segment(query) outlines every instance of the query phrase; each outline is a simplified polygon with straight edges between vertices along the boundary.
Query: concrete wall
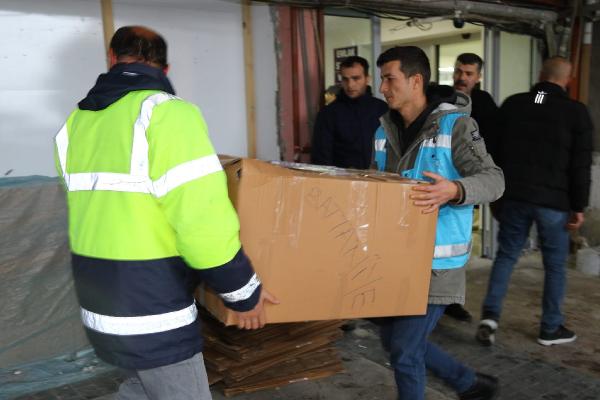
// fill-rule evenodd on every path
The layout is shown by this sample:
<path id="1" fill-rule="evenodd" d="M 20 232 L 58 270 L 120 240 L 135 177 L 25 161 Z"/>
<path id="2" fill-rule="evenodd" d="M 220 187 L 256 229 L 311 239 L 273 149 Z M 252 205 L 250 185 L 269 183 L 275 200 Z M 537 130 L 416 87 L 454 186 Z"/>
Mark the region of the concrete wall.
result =
<path id="1" fill-rule="evenodd" d="M 98 75 L 106 70 L 99 1 L 63 0 L 4 0 L 0 5 L 2 16 L 0 35 L 3 39 L 0 60 L 0 138 L 0 176 L 54 175 L 52 139 L 70 112 L 91 87 Z M 198 105 L 206 118 L 212 140 L 218 152 L 239 155 L 247 155 L 244 62 L 240 3 L 222 0 L 175 0 L 168 3 L 154 0 L 114 0 L 115 27 L 132 24 L 143 24 L 160 32 L 168 42 L 171 67 L 169 75 L 178 95 Z M 263 158 L 279 158 L 276 137 L 275 94 L 276 76 L 273 30 L 267 5 L 253 6 L 254 36 L 256 60 L 257 115 L 259 156 Z"/>

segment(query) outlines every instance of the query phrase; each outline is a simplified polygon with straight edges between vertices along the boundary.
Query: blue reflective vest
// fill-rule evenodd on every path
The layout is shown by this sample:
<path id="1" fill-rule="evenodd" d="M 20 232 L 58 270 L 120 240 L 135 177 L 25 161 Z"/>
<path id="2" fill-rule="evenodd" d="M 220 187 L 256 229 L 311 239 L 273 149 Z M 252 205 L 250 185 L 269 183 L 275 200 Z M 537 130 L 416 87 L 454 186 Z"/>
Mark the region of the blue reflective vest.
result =
<path id="1" fill-rule="evenodd" d="M 470 256 L 473 210 L 473 205 L 467 205 L 463 206 L 446 204 L 439 209 L 433 262 L 432 269 L 450 269 L 463 267 L 467 262 Z M 451 180 L 462 178 L 452 162 L 452 132 L 456 119 L 466 114 L 460 113 L 449 113 L 440 118 L 438 131 L 436 136 L 424 140 L 420 146 L 413 168 L 401 171 L 401 175 L 406 178 L 422 180 L 430 180 L 422 175 L 424 171 L 432 172 Z M 379 127 L 375 134 L 374 142 L 375 154 L 375 161 L 378 170 L 385 171 L 387 157 L 386 150 L 387 139 L 383 127 Z"/>

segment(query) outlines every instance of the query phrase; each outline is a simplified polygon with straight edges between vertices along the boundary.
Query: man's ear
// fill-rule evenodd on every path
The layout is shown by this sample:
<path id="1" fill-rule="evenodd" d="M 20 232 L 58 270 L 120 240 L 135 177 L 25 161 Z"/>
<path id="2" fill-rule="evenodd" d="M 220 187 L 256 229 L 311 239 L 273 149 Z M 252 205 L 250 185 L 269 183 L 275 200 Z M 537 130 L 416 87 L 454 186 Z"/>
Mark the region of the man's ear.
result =
<path id="1" fill-rule="evenodd" d="M 412 79 L 413 77 L 413 89 L 416 90 L 422 90 L 420 89 L 424 86 L 423 83 L 423 76 L 420 74 L 416 74 L 411 77 Z"/>
<path id="2" fill-rule="evenodd" d="M 166 76 L 170 68 L 170 65 L 167 64 L 166 66 L 162 68 L 163 73 L 164 73 Z"/>

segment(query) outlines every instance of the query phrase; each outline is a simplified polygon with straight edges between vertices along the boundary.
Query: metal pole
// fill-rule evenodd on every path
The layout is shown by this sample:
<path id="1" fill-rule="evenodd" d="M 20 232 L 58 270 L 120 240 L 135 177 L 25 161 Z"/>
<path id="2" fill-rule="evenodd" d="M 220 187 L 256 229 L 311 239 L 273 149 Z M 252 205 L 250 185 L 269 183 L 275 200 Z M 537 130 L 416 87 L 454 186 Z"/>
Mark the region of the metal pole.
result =
<path id="1" fill-rule="evenodd" d="M 501 34 L 500 30 L 494 29 L 491 31 L 492 37 L 492 73 L 493 77 L 492 84 L 492 96 L 498 105 L 500 103 L 501 98 L 500 95 L 500 63 L 501 55 L 500 57 L 501 45 Z"/>
<path id="2" fill-rule="evenodd" d="M 484 83 L 487 90 L 491 91 L 491 94 L 497 104 L 499 104 L 500 98 L 500 32 L 497 30 L 491 30 L 486 28 L 484 32 L 484 48 L 485 62 L 484 67 L 485 79 Z M 491 214 L 491 210 L 489 204 L 481 204 L 482 217 L 482 230 L 481 234 L 482 246 L 482 257 L 491 259 L 495 256 L 497 248 L 497 241 L 498 223 Z"/>
<path id="3" fill-rule="evenodd" d="M 379 88 L 381 83 L 381 78 L 378 69 L 376 65 L 376 61 L 382 50 L 381 47 L 381 22 L 379 17 L 373 16 L 371 18 L 371 40 L 372 46 L 371 71 L 372 83 L 373 95 L 377 97 L 382 98 L 382 96 L 379 92 Z"/>

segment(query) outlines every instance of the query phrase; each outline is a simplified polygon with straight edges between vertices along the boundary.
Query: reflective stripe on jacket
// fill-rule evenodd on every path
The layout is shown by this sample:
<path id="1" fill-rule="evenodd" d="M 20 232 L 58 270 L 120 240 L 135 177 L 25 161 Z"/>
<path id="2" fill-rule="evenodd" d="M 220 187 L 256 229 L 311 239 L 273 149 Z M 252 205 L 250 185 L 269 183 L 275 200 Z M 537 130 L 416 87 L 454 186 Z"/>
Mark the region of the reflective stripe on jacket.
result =
<path id="1" fill-rule="evenodd" d="M 471 238 L 473 205 L 454 205 L 446 204 L 440 207 L 436 232 L 435 248 L 432 269 L 448 269 L 459 268 L 465 265 L 469 257 L 471 245 Z M 452 162 L 452 130 L 457 118 L 465 115 L 462 113 L 448 113 L 441 118 L 436 136 L 422 140 L 413 168 L 401 171 L 402 176 L 412 179 L 427 180 L 423 175 L 424 171 L 433 172 L 450 180 L 454 180 L 462 178 Z M 377 131 L 375 137 L 375 152 L 374 157 L 378 170 L 384 171 L 386 164 L 386 137 L 384 129 L 380 127 Z"/>

